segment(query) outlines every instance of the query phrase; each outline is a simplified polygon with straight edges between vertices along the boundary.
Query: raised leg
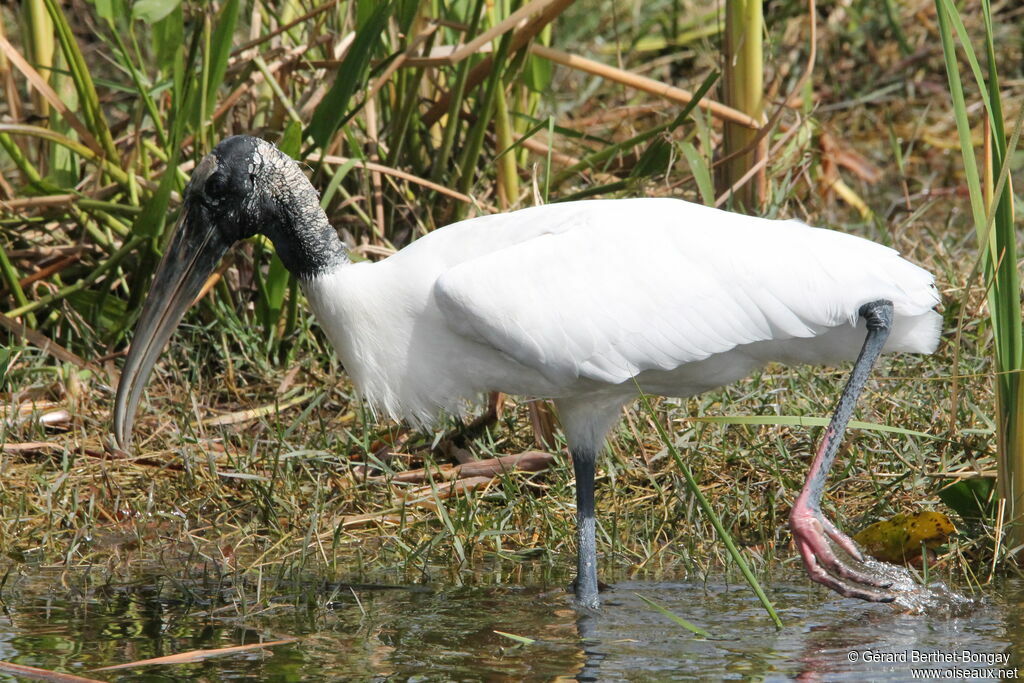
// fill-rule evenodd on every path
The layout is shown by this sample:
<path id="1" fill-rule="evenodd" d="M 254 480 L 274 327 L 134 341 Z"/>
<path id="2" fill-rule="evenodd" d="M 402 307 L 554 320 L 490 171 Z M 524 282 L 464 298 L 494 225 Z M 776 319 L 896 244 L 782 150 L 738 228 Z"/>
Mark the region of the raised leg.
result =
<path id="1" fill-rule="evenodd" d="M 813 580 L 831 588 L 844 596 L 879 602 L 891 602 L 896 596 L 884 590 L 889 587 L 890 581 L 853 567 L 838 557 L 829 543 L 829 539 L 858 562 L 864 559 L 853 541 L 839 530 L 821 512 L 820 503 L 829 470 L 832 465 L 858 398 L 890 332 L 893 316 L 893 307 L 890 301 L 874 301 L 861 307 L 859 314 L 866 319 L 867 327 L 866 339 L 809 470 L 805 484 L 793 507 L 790 517 L 790 525 L 797 546 L 809 575 Z"/>
<path id="2" fill-rule="evenodd" d="M 582 449 L 572 449 L 572 454 L 576 485 L 577 517 L 578 566 L 575 584 L 576 599 L 581 606 L 595 609 L 599 607 L 597 568 L 595 504 L 594 492 L 595 488 L 596 454 Z"/>

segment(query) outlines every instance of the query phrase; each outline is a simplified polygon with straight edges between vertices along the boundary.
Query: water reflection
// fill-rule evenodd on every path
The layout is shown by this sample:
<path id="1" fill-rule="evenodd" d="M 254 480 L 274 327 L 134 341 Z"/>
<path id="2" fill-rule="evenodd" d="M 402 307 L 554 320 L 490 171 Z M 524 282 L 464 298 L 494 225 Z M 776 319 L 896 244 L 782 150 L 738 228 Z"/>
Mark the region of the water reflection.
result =
<path id="1" fill-rule="evenodd" d="M 777 631 L 745 587 L 695 582 L 621 582 L 603 596 L 606 605 L 598 613 L 580 613 L 560 586 L 396 586 L 302 582 L 288 586 L 173 578 L 150 574 L 132 581 L 68 590 L 76 582 L 67 575 L 11 579 L 0 594 L 0 660 L 111 680 L 137 680 L 140 675 L 162 679 L 263 680 L 411 679 L 416 680 L 545 680 L 563 677 L 584 680 L 688 680 L 698 677 L 777 680 L 906 680 L 912 668 L 929 669 L 934 677 L 953 669 L 1010 670 L 1023 667 L 1018 652 L 1024 638 L 1024 584 L 1009 582 L 993 590 L 986 603 L 964 618 L 900 615 L 890 607 L 839 598 L 797 579 L 790 583 L 773 582 L 770 595 L 787 627 Z M 299 636 L 299 642 L 189 664 L 89 674 L 91 668 L 199 649 L 208 649 Z M 710 631 L 711 639 L 697 638 L 646 605 L 638 593 Z M 977 661 L 942 662 L 935 659 L 959 652 Z M 522 644 L 497 632 L 532 638 L 533 644 Z"/>
<path id="2" fill-rule="evenodd" d="M 741 587 L 727 588 L 713 584 L 619 583 L 614 597 L 599 615 L 581 614 L 576 622 L 587 661 L 579 672 L 579 680 L 626 680 L 637 676 L 668 680 L 708 676 L 740 679 L 787 680 L 907 680 L 913 668 L 924 672 L 928 678 L 941 678 L 946 671 L 969 670 L 1004 676 L 1023 669 L 1017 652 L 1024 641 L 1022 597 L 1024 585 L 1010 582 L 970 612 L 957 616 L 900 614 L 887 605 L 871 605 L 854 600 L 841 599 L 801 583 L 774 587 L 771 595 L 787 627 L 777 631 L 762 613 L 756 599 Z M 635 594 L 644 595 L 711 632 L 712 638 L 702 641 L 651 611 Z"/>

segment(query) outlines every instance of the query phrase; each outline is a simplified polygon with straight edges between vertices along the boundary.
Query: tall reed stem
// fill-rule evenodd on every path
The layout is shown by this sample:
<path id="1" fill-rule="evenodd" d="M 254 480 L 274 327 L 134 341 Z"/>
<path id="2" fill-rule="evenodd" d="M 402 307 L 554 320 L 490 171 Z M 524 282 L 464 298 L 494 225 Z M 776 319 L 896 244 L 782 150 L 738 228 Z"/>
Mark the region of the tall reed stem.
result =
<path id="1" fill-rule="evenodd" d="M 726 4 L 726 25 L 723 48 L 724 96 L 725 104 L 746 114 L 758 121 L 762 121 L 764 112 L 763 69 L 763 23 L 762 0 L 728 0 Z M 754 144 L 758 130 L 726 121 L 724 128 L 723 156 L 731 158 L 723 164 L 719 177 L 719 194 L 725 191 L 741 179 L 766 153 L 766 139 L 743 154 L 732 155 Z M 737 208 L 753 211 L 762 206 L 766 196 L 766 177 L 763 168 L 753 179 L 736 190 L 732 197 Z"/>

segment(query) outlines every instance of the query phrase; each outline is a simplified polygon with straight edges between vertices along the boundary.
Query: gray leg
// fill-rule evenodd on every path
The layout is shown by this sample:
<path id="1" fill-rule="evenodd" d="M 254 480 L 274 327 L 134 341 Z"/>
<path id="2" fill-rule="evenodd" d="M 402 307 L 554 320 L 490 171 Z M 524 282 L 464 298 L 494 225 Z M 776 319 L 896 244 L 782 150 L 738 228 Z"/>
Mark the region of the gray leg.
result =
<path id="1" fill-rule="evenodd" d="M 820 503 L 829 470 L 832 465 L 858 398 L 890 332 L 893 316 L 893 307 L 890 301 L 876 301 L 864 305 L 858 313 L 866 319 L 868 329 L 864 344 L 810 468 L 805 484 L 791 511 L 790 523 L 794 538 L 810 577 L 845 596 L 880 602 L 892 601 L 895 596 L 891 593 L 872 589 L 889 587 L 890 582 L 850 566 L 836 555 L 829 543 L 829 538 L 858 561 L 863 559 L 859 550 L 851 539 L 836 528 L 821 512 Z"/>
<path id="2" fill-rule="evenodd" d="M 572 449 L 572 453 L 576 484 L 577 516 L 578 566 L 575 588 L 577 602 L 582 606 L 595 609 L 599 606 L 597 570 L 595 502 L 594 492 L 595 488 L 596 454 L 579 449 Z"/>

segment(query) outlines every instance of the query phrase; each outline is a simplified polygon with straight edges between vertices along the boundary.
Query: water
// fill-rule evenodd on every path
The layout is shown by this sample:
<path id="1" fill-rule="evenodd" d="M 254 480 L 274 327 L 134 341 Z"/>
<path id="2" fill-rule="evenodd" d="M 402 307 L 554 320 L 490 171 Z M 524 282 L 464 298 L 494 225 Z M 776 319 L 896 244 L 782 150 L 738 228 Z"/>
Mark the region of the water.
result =
<path id="1" fill-rule="evenodd" d="M 598 615 L 580 615 L 561 586 L 452 586 L 302 585 L 268 597 L 269 583 L 240 585 L 212 579 L 188 580 L 149 573 L 128 581 L 85 582 L 71 573 L 26 577 L 9 576 L 0 597 L 0 660 L 112 681 L 181 680 L 550 680 L 558 677 L 627 681 L 715 679 L 806 680 L 909 680 L 912 668 L 929 669 L 931 678 L 958 677 L 956 669 L 988 669 L 987 673 L 1024 671 L 1024 582 L 1008 582 L 990 591 L 983 603 L 964 617 L 906 615 L 886 606 L 844 599 L 811 586 L 802 577 L 766 586 L 786 627 L 777 631 L 745 586 L 692 582 L 618 582 Z M 92 673 L 93 668 L 165 655 L 288 637 L 299 638 L 294 643 L 195 662 Z M 697 638 L 645 604 L 640 594 L 711 632 L 712 639 Z M 536 641 L 525 646 L 494 631 L 527 637 Z M 938 661 L 966 655 L 968 661 Z"/>

